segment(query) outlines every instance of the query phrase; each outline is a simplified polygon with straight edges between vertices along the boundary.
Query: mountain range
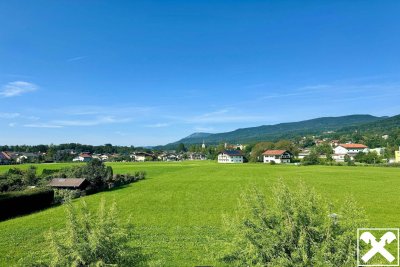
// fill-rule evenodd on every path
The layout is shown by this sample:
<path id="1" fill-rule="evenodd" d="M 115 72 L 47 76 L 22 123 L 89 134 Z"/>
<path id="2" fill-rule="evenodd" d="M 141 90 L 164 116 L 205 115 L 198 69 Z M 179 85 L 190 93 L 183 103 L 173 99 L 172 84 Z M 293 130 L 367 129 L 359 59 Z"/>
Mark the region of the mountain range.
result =
<path id="1" fill-rule="evenodd" d="M 379 132 L 386 130 L 390 130 L 396 127 L 400 127 L 400 114 L 389 118 L 388 116 L 380 117 L 362 114 L 335 117 L 324 117 L 296 122 L 283 123 L 272 125 L 267 125 L 238 129 L 233 131 L 221 133 L 208 133 L 200 132 L 194 133 L 178 141 L 163 146 L 164 149 L 174 148 L 181 143 L 188 145 L 205 143 L 214 145 L 225 142 L 233 144 L 248 143 L 252 143 L 262 141 L 275 141 L 281 139 L 288 139 L 308 135 L 316 135 L 331 131 L 339 132 L 343 133 L 357 130 L 358 129 Z"/>

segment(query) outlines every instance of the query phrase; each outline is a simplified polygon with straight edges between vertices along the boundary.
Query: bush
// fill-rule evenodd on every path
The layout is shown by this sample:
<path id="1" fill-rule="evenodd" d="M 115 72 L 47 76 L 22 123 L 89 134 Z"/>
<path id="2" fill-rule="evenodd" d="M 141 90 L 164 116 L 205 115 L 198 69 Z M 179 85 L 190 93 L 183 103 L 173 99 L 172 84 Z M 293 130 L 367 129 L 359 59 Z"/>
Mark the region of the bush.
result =
<path id="1" fill-rule="evenodd" d="M 54 203 L 56 204 L 60 203 L 64 203 L 76 198 L 78 198 L 84 195 L 86 195 L 86 192 L 84 191 L 79 190 L 61 189 L 54 189 Z"/>
<path id="2" fill-rule="evenodd" d="M 67 216 L 66 220 L 67 222 L 65 230 L 55 232 L 52 230 L 46 234 L 47 246 L 40 258 L 40 262 L 35 264 L 35 266 L 108 266 L 143 266 L 147 258 L 141 252 L 141 248 L 129 246 L 132 235 L 132 226 L 129 222 L 122 225 L 118 218 L 116 203 L 114 202 L 108 210 L 105 207 L 105 202 L 102 198 L 96 215 L 92 214 L 83 200 L 79 209 L 74 207 L 69 202 L 66 206 Z M 28 257 L 24 261 L 29 261 L 32 266 L 32 259 Z M 45 259 L 50 259 L 47 263 Z"/>
<path id="3" fill-rule="evenodd" d="M 11 192 L 0 194 L 0 206 L 1 210 L 0 215 L 0 220 L 2 220 L 21 215 L 49 207 L 52 203 L 54 199 L 54 193 L 52 189 L 43 188 L 41 189 L 31 189 L 23 191 Z"/>
<path id="4" fill-rule="evenodd" d="M 112 179 L 110 180 L 108 180 L 109 185 L 113 185 L 108 187 L 116 186 L 120 186 L 141 180 L 145 179 L 146 175 L 146 172 L 142 171 L 138 171 L 140 172 L 135 172 L 134 175 L 128 174 L 119 174 L 113 175 Z"/>
<path id="5" fill-rule="evenodd" d="M 41 176 L 44 178 L 51 177 L 55 174 L 59 173 L 61 171 L 58 169 L 43 169 Z"/>
<path id="6" fill-rule="evenodd" d="M 333 212 L 332 207 L 313 190 L 302 184 L 292 192 L 282 181 L 273 189 L 273 198 L 269 203 L 263 194 L 255 188 L 244 193 L 241 198 L 241 204 L 234 219 L 226 217 L 225 224 L 233 239 L 227 246 L 227 250 L 221 260 L 232 266 L 278 266 L 285 267 L 294 266 L 325 266 L 332 267 L 356 265 L 356 229 L 364 225 L 365 221 L 364 216 L 353 200 L 347 200 L 337 214 Z"/>

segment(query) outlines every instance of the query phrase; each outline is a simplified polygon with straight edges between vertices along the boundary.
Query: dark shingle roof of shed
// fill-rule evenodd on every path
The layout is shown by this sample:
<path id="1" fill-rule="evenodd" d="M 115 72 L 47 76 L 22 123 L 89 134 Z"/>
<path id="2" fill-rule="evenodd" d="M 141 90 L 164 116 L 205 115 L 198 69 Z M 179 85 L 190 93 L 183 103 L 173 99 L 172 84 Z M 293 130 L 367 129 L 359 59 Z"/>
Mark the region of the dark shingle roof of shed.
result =
<path id="1" fill-rule="evenodd" d="M 87 179 L 83 178 L 53 178 L 51 182 L 48 184 L 49 186 L 58 187 L 78 187 L 82 185 L 82 183 Z"/>

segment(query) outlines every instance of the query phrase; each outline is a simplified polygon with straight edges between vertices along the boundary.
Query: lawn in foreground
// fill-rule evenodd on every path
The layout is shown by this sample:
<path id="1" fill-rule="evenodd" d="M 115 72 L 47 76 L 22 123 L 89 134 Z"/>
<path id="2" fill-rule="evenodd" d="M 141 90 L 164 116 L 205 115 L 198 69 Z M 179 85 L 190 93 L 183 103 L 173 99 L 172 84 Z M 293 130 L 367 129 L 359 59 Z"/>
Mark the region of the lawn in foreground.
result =
<path id="1" fill-rule="evenodd" d="M 142 170 L 148 171 L 147 179 L 120 189 L 89 196 L 85 198 L 92 209 L 97 208 L 97 204 L 103 196 L 109 204 L 115 199 L 118 203 L 121 219 L 131 216 L 136 228 L 136 234 L 133 243 L 142 246 L 145 252 L 151 254 L 154 261 L 167 266 L 221 265 L 215 258 L 223 247 L 223 242 L 230 240 L 222 230 L 222 214 L 231 215 L 237 206 L 238 195 L 248 186 L 253 185 L 264 188 L 267 193 L 278 178 L 282 178 L 291 186 L 295 187 L 300 179 L 312 186 L 322 195 L 337 205 L 348 195 L 352 195 L 364 207 L 371 222 L 369 226 L 380 227 L 399 227 L 400 198 L 398 194 L 400 187 L 400 172 L 399 168 L 306 166 L 287 166 L 256 164 L 222 165 L 212 162 L 156 163 L 110 163 L 116 173 L 124 173 Z M 43 234 L 50 228 L 56 229 L 64 227 L 64 207 L 56 207 L 44 211 L 0 223 L 0 265 L 11 265 L 28 252 L 44 249 Z M 48 168 L 43 163 L 39 168 Z M 57 165 L 49 164 L 52 168 Z"/>

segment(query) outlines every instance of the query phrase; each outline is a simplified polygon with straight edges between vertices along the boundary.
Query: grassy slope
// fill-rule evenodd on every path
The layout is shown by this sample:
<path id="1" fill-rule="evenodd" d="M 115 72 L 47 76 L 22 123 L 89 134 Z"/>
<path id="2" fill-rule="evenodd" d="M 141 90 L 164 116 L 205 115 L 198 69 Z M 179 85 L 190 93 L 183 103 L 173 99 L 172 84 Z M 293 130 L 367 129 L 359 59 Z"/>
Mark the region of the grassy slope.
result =
<path id="1" fill-rule="evenodd" d="M 147 170 L 148 179 L 111 192 L 105 192 L 86 197 L 88 204 L 95 209 L 100 198 L 104 197 L 110 202 L 114 199 L 118 202 L 121 218 L 127 218 L 131 214 L 138 234 L 134 242 L 144 247 L 145 252 L 150 253 L 165 266 L 219 265 L 212 259 L 222 247 L 225 237 L 221 229 L 221 214 L 232 214 L 237 204 L 237 199 L 241 191 L 247 186 L 253 184 L 264 187 L 267 192 L 278 177 L 284 178 L 291 186 L 295 186 L 299 178 L 311 185 L 337 205 L 346 195 L 352 194 L 366 210 L 373 227 L 399 227 L 400 198 L 397 192 L 400 187 L 400 173 L 398 168 L 309 166 L 274 166 L 259 164 L 227 165 L 219 165 L 215 163 L 197 162 L 186 162 L 182 163 L 119 163 L 111 164 L 117 174 L 141 170 Z M 64 224 L 64 207 L 56 207 L 44 211 L 0 223 L 0 265 L 12 264 L 27 251 L 43 249 L 43 233 L 51 227 L 60 229 Z M 7 167 L 1 166 L 0 171 Z M 59 166 L 51 164 L 55 168 Z"/>

